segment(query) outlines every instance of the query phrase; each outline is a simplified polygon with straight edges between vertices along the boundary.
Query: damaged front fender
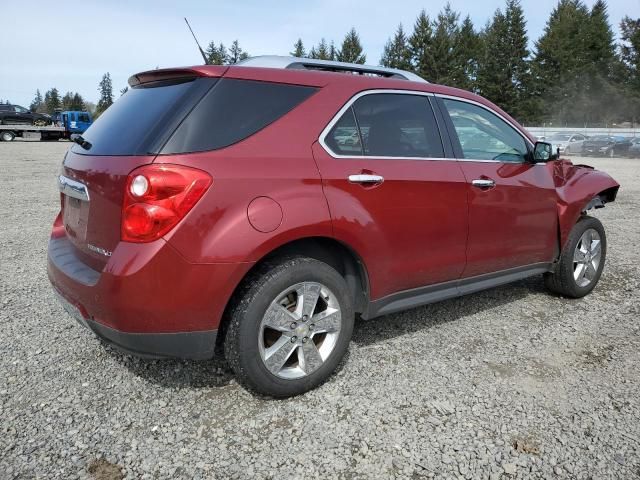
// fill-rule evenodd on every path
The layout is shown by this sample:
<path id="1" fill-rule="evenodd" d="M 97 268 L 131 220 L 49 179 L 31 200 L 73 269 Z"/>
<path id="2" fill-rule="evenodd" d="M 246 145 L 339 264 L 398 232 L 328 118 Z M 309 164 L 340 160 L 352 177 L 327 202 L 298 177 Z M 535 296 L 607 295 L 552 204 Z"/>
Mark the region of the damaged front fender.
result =
<path id="1" fill-rule="evenodd" d="M 614 201 L 620 185 L 608 174 L 586 165 L 575 165 L 567 160 L 558 160 L 554 166 L 554 181 L 558 197 L 558 211 L 560 242 L 561 249 L 563 248 L 573 227 L 581 215 L 592 208 L 601 208 L 607 203 Z"/>

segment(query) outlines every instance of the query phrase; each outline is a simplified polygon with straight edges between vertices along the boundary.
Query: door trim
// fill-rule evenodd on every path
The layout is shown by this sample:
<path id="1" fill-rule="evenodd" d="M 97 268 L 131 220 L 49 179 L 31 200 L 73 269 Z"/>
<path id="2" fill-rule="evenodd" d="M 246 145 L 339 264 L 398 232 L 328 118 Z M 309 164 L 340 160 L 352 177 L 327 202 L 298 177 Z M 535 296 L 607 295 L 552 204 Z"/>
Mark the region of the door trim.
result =
<path id="1" fill-rule="evenodd" d="M 369 303 L 366 311 L 361 314 L 362 318 L 369 319 L 445 300 L 492 288 L 517 281 L 528 277 L 553 271 L 554 263 L 543 262 L 480 275 L 407 290 L 392 294 Z"/>

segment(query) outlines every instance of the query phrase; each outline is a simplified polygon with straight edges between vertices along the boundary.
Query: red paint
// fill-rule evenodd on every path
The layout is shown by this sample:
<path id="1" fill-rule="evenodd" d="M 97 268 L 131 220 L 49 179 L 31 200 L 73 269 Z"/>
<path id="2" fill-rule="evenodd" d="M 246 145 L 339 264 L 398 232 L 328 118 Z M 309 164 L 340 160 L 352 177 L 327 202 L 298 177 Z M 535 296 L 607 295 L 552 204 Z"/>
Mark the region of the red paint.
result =
<path id="1" fill-rule="evenodd" d="M 87 185 L 91 198 L 89 211 L 80 212 L 79 223 L 65 227 L 62 218 L 56 219 L 51 237 L 66 237 L 74 246 L 77 259 L 101 273 L 97 285 L 87 286 L 73 280 L 49 262 L 49 277 L 60 293 L 100 322 L 126 332 L 172 332 L 215 329 L 235 288 L 254 264 L 279 247 L 295 240 L 313 237 L 333 238 L 345 244 L 361 259 L 367 273 L 371 301 L 399 291 L 530 263 L 553 260 L 587 202 L 596 194 L 619 185 L 606 174 L 559 161 L 543 165 L 469 162 L 438 160 L 333 159 L 318 143 L 320 133 L 348 99 L 363 90 L 385 88 L 440 93 L 474 100 L 508 117 L 488 101 L 468 92 L 437 85 L 362 76 L 290 70 L 204 66 L 142 73 L 133 82 L 183 75 L 222 76 L 309 85 L 321 88 L 305 102 L 267 127 L 235 145 L 216 151 L 166 156 L 100 157 L 68 153 L 62 173 Z M 120 237 L 124 194 L 128 176 L 134 169 L 147 165 L 177 164 L 199 169 L 209 174 L 214 182 L 188 213 L 163 238 L 147 243 L 122 242 Z M 349 183 L 346 177 L 363 171 L 384 176 L 384 183 L 370 187 Z M 484 191 L 469 185 L 474 178 L 492 178 L 497 187 Z M 87 243 L 113 253 L 110 258 L 88 249 Z"/>
<path id="2" fill-rule="evenodd" d="M 268 197 L 259 197 L 251 201 L 247 210 L 247 214 L 249 221 L 254 228 L 259 231 L 264 233 L 268 233 L 277 229 L 282 222 L 283 214 L 281 206 L 275 201 Z"/>

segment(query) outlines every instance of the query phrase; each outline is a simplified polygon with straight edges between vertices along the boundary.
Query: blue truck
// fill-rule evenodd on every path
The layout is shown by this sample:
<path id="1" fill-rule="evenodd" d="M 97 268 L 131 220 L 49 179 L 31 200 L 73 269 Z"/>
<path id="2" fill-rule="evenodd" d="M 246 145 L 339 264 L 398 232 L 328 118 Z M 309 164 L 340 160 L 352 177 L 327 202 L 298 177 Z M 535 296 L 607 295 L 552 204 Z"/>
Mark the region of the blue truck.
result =
<path id="1" fill-rule="evenodd" d="M 11 141 L 17 137 L 23 137 L 26 132 L 40 133 L 40 137 L 42 141 L 56 141 L 60 139 L 70 139 L 72 134 L 80 134 L 84 133 L 93 121 L 90 113 L 85 111 L 56 111 L 51 117 L 52 125 L 41 126 L 29 125 L 0 125 L 0 140 L 5 141 Z"/>

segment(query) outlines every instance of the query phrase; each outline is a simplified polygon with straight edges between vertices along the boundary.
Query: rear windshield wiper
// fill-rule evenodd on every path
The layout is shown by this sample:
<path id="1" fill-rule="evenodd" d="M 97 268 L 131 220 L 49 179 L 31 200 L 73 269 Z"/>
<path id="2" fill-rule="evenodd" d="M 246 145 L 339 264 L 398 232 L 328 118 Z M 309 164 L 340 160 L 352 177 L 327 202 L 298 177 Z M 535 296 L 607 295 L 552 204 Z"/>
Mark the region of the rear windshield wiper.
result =
<path id="1" fill-rule="evenodd" d="M 92 146 L 92 144 L 83 138 L 82 135 L 71 135 L 71 140 L 82 147 L 82 148 L 86 150 L 90 150 Z"/>

